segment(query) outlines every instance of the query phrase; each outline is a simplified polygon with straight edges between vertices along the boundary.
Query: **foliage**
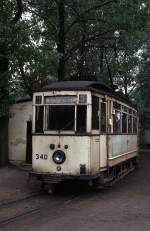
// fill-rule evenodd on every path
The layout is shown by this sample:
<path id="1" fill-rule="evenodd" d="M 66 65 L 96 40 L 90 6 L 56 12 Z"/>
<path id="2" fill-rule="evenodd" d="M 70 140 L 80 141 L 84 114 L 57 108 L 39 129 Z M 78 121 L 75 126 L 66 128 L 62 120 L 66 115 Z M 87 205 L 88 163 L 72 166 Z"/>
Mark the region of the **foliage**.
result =
<path id="1" fill-rule="evenodd" d="M 121 90 L 135 100 L 141 102 L 139 108 L 143 111 L 148 104 L 149 89 L 148 85 L 149 79 L 145 76 L 149 76 L 149 46 L 148 42 L 149 34 L 149 6 L 150 4 L 148 0 L 78 0 L 29 0 L 23 2 L 23 14 L 21 20 L 12 25 L 12 21 L 16 14 L 16 0 L 1 1 L 1 29 L 4 35 L 1 39 L 0 48 L 4 50 L 4 55 L 8 57 L 10 74 L 7 73 L 7 80 L 9 77 L 10 91 L 11 95 L 32 94 L 34 88 L 38 83 L 43 84 L 47 81 L 49 75 L 57 76 L 59 80 L 66 79 L 96 79 L 101 80 L 113 87 L 117 85 L 118 89 Z M 3 85 L 3 81 L 6 77 L 0 79 L 0 85 Z"/>
<path id="2" fill-rule="evenodd" d="M 80 1 L 50 0 L 43 1 L 37 0 L 32 0 L 27 2 L 26 7 L 32 14 L 38 16 L 43 21 L 44 29 L 42 34 L 45 40 L 46 41 L 51 39 L 55 42 L 58 53 L 61 53 L 56 71 L 59 79 L 71 79 L 75 77 L 80 79 L 86 76 L 96 76 L 97 79 L 102 79 L 111 85 L 116 84 L 121 88 L 123 88 L 125 93 L 128 94 L 128 88 L 132 86 L 135 81 L 135 76 L 139 60 L 136 54 L 146 40 L 146 30 L 148 23 L 149 10 L 148 9 L 148 1 L 135 1 L 131 0 L 113 1 L 84 0 Z"/>

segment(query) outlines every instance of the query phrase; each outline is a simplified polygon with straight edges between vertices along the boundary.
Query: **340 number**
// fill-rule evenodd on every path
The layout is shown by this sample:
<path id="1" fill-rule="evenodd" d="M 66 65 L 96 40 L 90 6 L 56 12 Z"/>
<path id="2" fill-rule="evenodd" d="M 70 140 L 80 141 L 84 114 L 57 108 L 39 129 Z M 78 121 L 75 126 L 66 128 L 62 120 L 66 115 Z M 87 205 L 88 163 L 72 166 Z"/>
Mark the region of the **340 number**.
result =
<path id="1" fill-rule="evenodd" d="M 40 159 L 47 160 L 48 158 L 47 154 L 36 154 L 36 159 Z"/>

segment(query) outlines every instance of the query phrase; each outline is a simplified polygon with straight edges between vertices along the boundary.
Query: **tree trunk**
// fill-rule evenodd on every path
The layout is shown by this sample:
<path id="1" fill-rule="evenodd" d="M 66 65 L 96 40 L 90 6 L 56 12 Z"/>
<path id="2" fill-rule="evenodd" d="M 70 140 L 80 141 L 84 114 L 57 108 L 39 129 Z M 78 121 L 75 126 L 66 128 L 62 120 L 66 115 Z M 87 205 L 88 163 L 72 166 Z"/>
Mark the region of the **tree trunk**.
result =
<path id="1" fill-rule="evenodd" d="M 59 54 L 61 55 L 59 59 L 58 68 L 58 79 L 60 80 L 64 80 L 65 76 L 65 61 L 64 57 L 65 53 L 65 5 L 64 0 L 60 0 L 57 2 L 58 6 L 58 29 L 59 27 L 58 34 L 58 38 L 57 49 Z"/>
<path id="2" fill-rule="evenodd" d="M 111 87 L 114 88 L 113 78 L 109 64 L 107 57 L 106 50 L 105 52 L 105 58 L 108 71 L 110 83 Z"/>
<path id="3" fill-rule="evenodd" d="M 9 115 L 9 63 L 8 65 L 9 61 L 8 53 L 9 47 L 6 35 L 8 34 L 7 30 L 14 26 L 19 20 L 21 17 L 23 10 L 22 0 L 16 0 L 16 9 L 15 14 L 11 21 L 10 22 L 8 26 L 8 24 L 4 22 L 3 29 L 3 33 L 0 34 L 0 166 L 3 166 L 8 164 L 8 133 Z"/>
<path id="4" fill-rule="evenodd" d="M 83 69 L 85 58 L 85 35 L 83 32 L 82 37 L 82 41 L 81 46 L 79 50 L 80 54 L 80 58 L 78 66 L 78 74 L 80 79 L 83 75 Z"/>

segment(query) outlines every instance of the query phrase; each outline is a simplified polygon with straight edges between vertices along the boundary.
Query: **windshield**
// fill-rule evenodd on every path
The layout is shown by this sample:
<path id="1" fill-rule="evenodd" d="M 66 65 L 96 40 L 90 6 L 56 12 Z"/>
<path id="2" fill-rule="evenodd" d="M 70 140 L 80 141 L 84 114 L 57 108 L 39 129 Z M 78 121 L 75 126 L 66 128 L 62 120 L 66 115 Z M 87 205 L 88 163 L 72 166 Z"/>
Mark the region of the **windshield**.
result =
<path id="1" fill-rule="evenodd" d="M 66 130 L 75 130 L 75 106 L 69 105 L 48 105 L 50 106 L 46 106 L 46 130 L 59 130 L 57 131 Z"/>

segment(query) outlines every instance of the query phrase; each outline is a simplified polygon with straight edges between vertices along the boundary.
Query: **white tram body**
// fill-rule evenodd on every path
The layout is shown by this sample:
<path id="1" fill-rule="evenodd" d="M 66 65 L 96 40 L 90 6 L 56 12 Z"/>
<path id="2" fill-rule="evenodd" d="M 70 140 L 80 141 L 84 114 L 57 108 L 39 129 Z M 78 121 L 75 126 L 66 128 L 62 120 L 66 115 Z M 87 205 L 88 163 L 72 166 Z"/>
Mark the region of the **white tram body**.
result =
<path id="1" fill-rule="evenodd" d="M 121 175 L 133 169 L 138 153 L 137 122 L 137 113 L 136 109 L 130 101 L 124 97 L 114 92 L 106 86 L 96 81 L 67 81 L 63 82 L 56 82 L 46 86 L 39 92 L 35 92 L 33 96 L 33 132 L 32 145 L 33 143 L 32 170 L 31 175 L 36 177 L 42 181 L 50 184 L 60 182 L 61 180 L 74 179 L 93 181 L 99 180 L 101 182 L 114 180 Z"/>

